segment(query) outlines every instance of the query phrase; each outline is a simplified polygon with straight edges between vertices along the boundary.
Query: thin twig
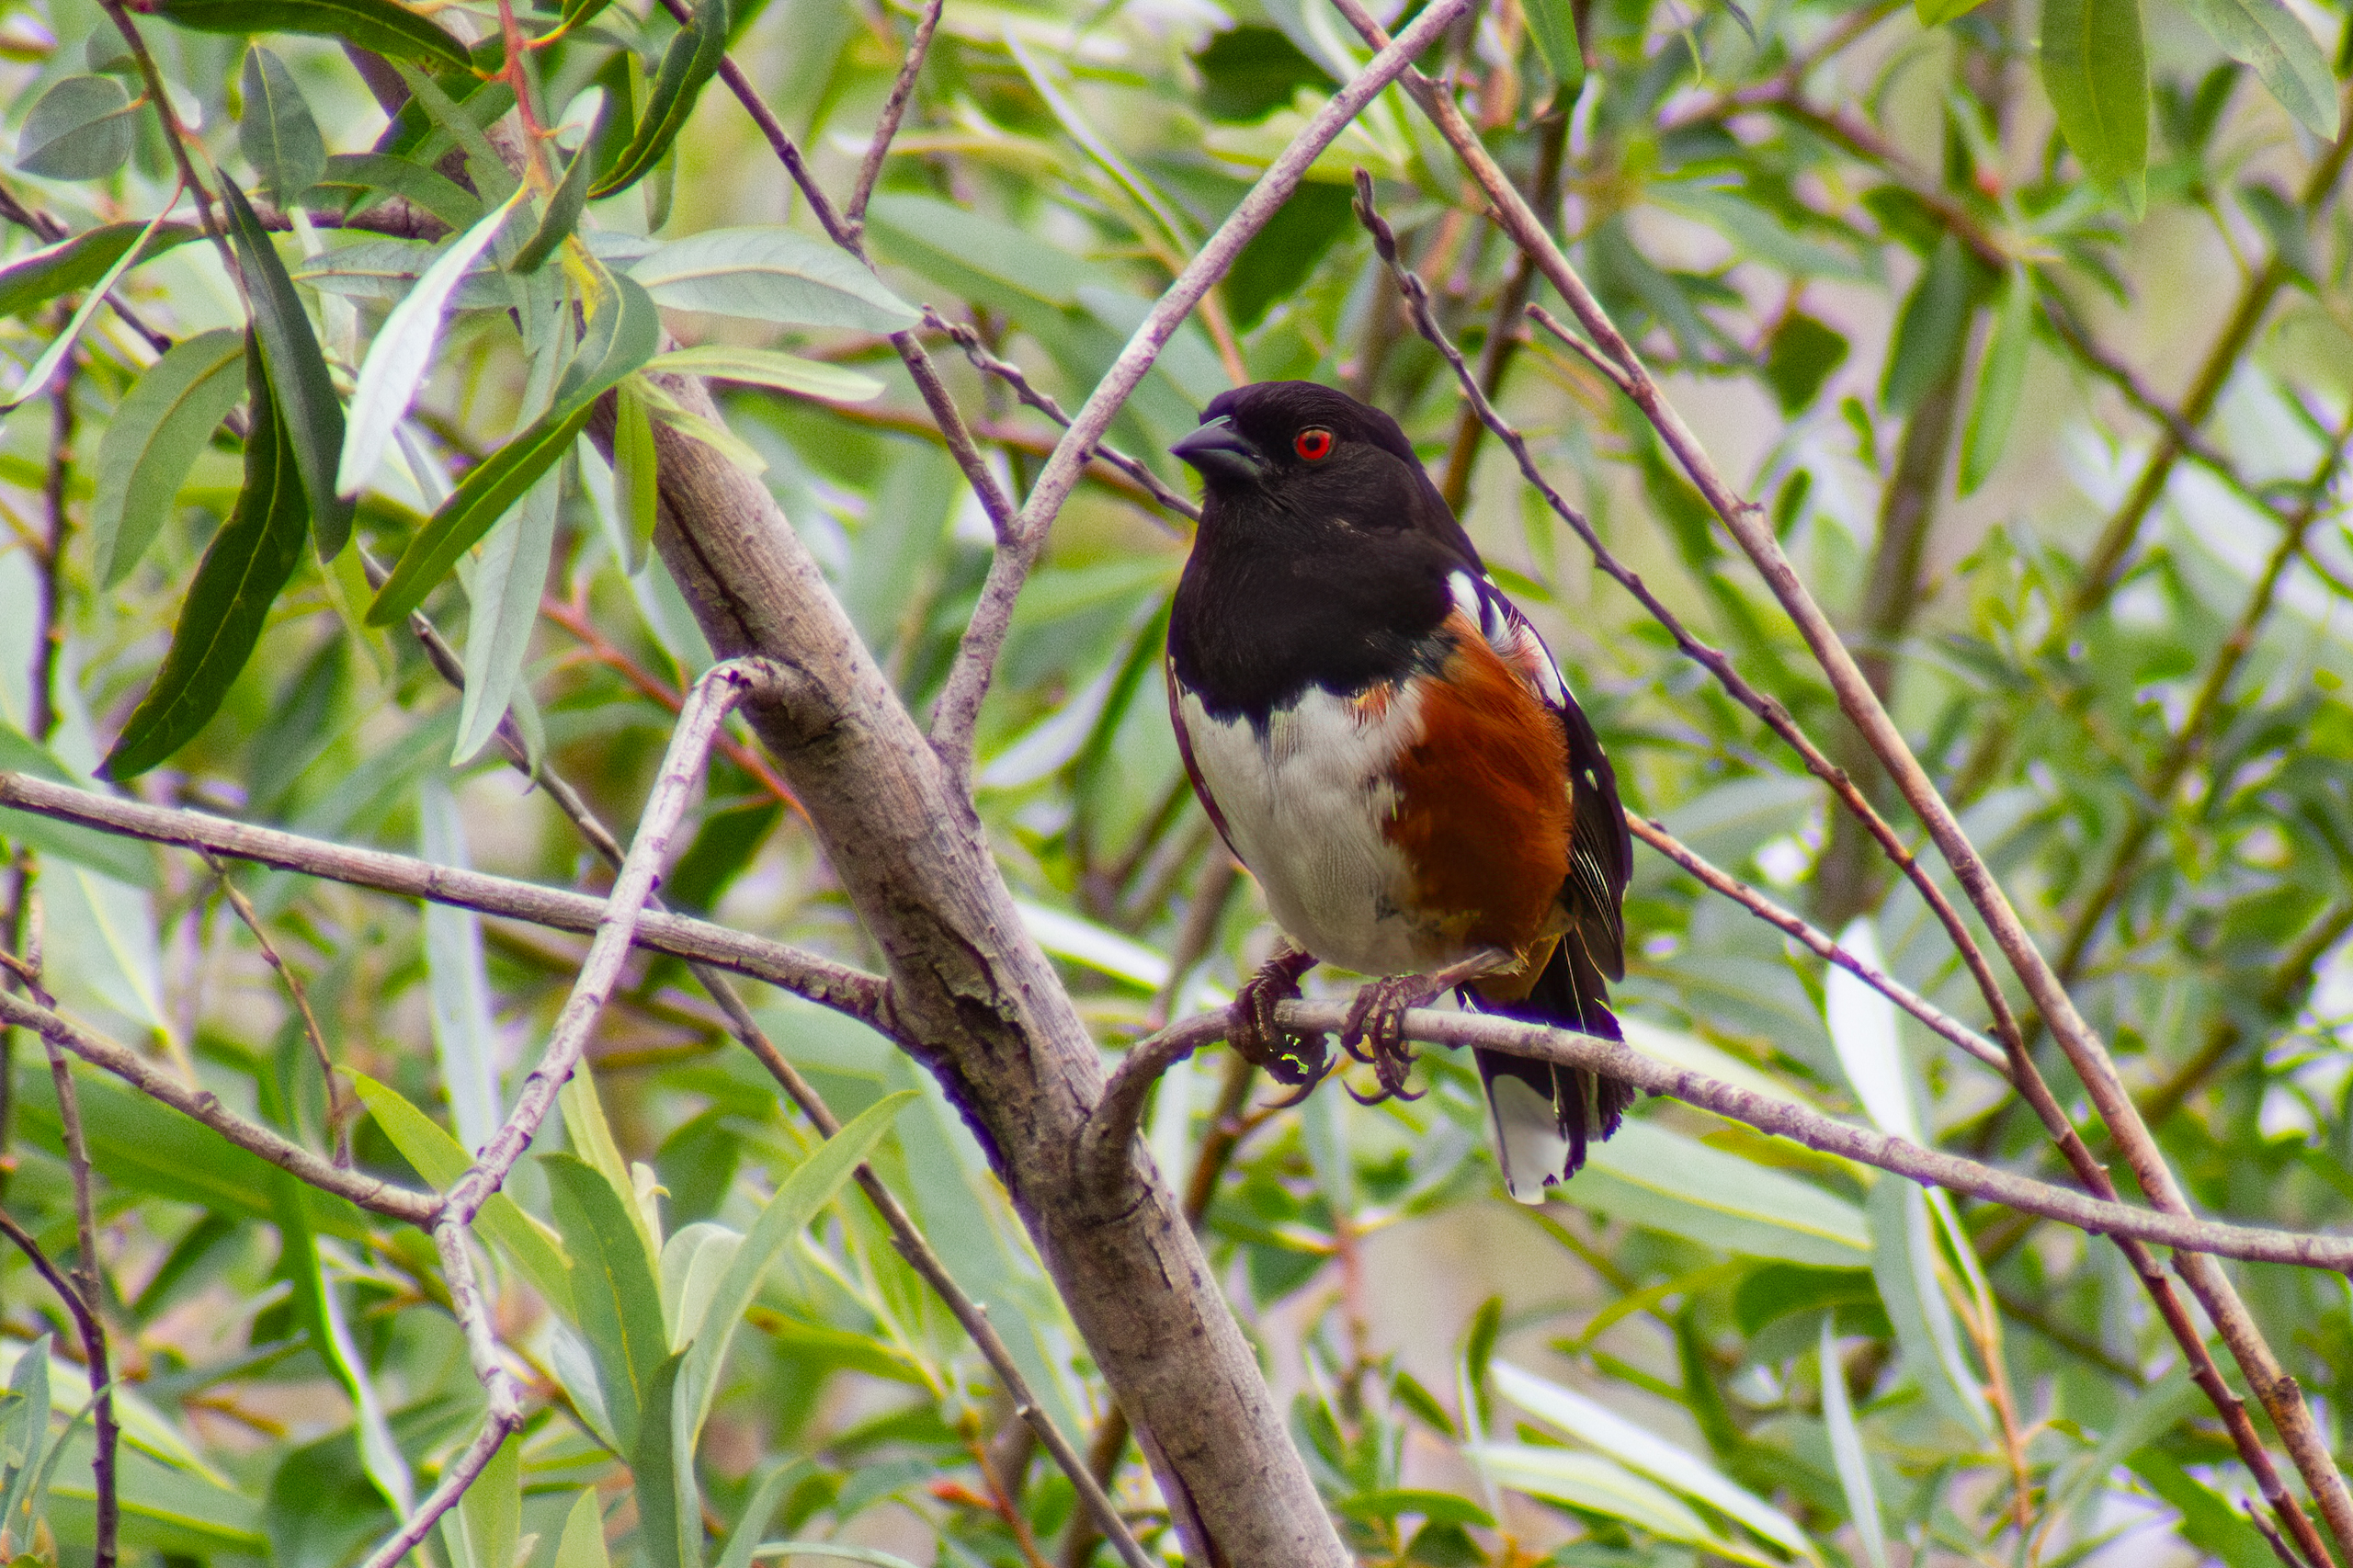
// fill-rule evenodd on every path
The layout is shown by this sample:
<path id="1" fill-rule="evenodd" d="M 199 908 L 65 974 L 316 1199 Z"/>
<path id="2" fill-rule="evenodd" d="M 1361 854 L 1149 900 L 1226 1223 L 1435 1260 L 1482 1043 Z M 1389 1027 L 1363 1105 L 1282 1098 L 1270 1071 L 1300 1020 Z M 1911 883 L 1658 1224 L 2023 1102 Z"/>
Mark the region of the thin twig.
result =
<path id="1" fill-rule="evenodd" d="M 1072 422 L 1056 399 L 1031 383 L 1021 368 L 991 353 L 977 333 L 968 325 L 951 321 L 926 306 L 926 324 L 954 340 L 976 369 L 1003 381 L 1022 403 L 1042 414 L 1065 429 Z M 1111 465 L 1148 493 L 1157 504 L 1199 522 L 1199 506 L 1168 487 L 1144 464 L 1107 443 L 1099 443 L 1089 455 Z"/>
<path id="2" fill-rule="evenodd" d="M 1806 1146 L 1932 1186 L 2052 1219 L 2091 1233 L 2131 1238 L 2177 1249 L 2184 1257 L 2211 1255 L 2342 1272 L 2353 1267 L 2353 1238 L 2231 1224 L 2104 1200 L 1828 1117 L 1797 1102 L 1735 1085 L 1641 1053 L 1619 1042 L 1495 1015 L 1416 1009 L 1404 1015 L 1404 1038 L 1450 1047 L 1472 1045 L 1599 1073 Z M 1131 1059 L 1166 1064 L 1223 1037 L 1233 1020 L 1231 1008 L 1191 1017 L 1131 1048 Z M 1292 1032 L 1336 1032 L 1346 1024 L 1349 1004 L 1341 1000 L 1279 1004 L 1277 1021 Z"/>
<path id="3" fill-rule="evenodd" d="M 287 963 L 262 924 L 258 912 L 229 876 L 227 869 L 210 852 L 199 852 L 235 914 L 255 938 L 267 961 L 287 989 L 321 1071 L 328 1103 L 328 1125 L 335 1152 L 334 1162 L 339 1168 L 349 1169 L 352 1162 L 349 1137 L 349 1104 L 344 1093 L 341 1078 L 301 981 Z"/>
<path id="4" fill-rule="evenodd" d="M 594 1025 L 619 978 L 639 926 L 648 917 L 644 906 L 666 862 L 669 841 L 700 778 L 713 737 L 733 709 L 753 690 L 779 687 L 791 678 L 779 667 L 759 659 L 738 659 L 717 665 L 698 680 L 680 718 L 631 845 L 596 927 L 596 936 L 545 1049 L 517 1094 L 514 1108 L 462 1176 L 444 1193 L 442 1212 L 456 1215 L 459 1225 L 468 1224 L 531 1142 L 557 1092 L 575 1070 Z"/>
<path id="5" fill-rule="evenodd" d="M 865 211 L 904 116 L 943 9 L 943 0 L 928 0 L 869 142 L 844 220 L 845 227 L 853 234 L 862 234 Z"/>
<path id="6" fill-rule="evenodd" d="M 119 1513 L 118 1491 L 117 1437 L 112 1405 L 112 1384 L 108 1341 L 97 1295 L 86 1293 L 91 1270 L 84 1269 L 85 1286 L 79 1289 L 44 1253 L 35 1238 L 10 1216 L 0 1210 L 0 1231 L 23 1253 L 63 1304 L 73 1321 L 83 1349 L 86 1380 L 95 1404 L 94 1429 L 99 1435 L 91 1459 L 94 1491 L 94 1562 L 104 1568 L 113 1568 L 117 1556 Z M 41 1435 L 35 1434 L 34 1453 L 38 1453 Z"/>
<path id="7" fill-rule="evenodd" d="M 439 1519 L 460 1502 L 520 1422 L 519 1412 L 510 1418 L 494 1411 L 467 1449 L 449 1464 L 441 1480 L 400 1529 L 368 1559 L 362 1568 L 392 1568 L 426 1539 Z"/>
<path id="8" fill-rule="evenodd" d="M 1467 9 L 1469 0 L 1436 0 L 1313 117 L 1162 294 L 1073 420 L 1006 531 L 993 561 L 934 714 L 932 744 L 960 787 L 969 780 L 974 729 L 1018 593 L 1062 506 L 1083 471 L 1085 460 L 1186 316 L 1230 267 L 1244 245 L 1279 210 L 1309 167 L 1362 108 Z"/>
<path id="9" fill-rule="evenodd" d="M 343 1170 L 274 1131 L 225 1108 L 210 1090 L 193 1090 L 129 1049 L 92 1033 L 52 1010 L 0 989 L 0 1021 L 38 1032 L 42 1039 L 120 1078 L 151 1097 L 212 1129 L 232 1143 L 278 1165 L 302 1181 L 369 1210 L 421 1226 L 429 1224 L 438 1210 L 435 1199 L 353 1171 Z"/>
<path id="10" fill-rule="evenodd" d="M 404 897 L 416 898 L 566 931 L 594 933 L 606 905 L 600 899 L 371 849 L 347 846 L 188 811 L 155 807 L 13 773 L 0 772 L 0 804 L 137 838 L 214 853 Z M 633 939 L 647 949 L 716 965 L 795 993 L 888 1031 L 885 986 L 881 978 L 790 946 L 680 915 L 647 913 L 637 924 Z"/>

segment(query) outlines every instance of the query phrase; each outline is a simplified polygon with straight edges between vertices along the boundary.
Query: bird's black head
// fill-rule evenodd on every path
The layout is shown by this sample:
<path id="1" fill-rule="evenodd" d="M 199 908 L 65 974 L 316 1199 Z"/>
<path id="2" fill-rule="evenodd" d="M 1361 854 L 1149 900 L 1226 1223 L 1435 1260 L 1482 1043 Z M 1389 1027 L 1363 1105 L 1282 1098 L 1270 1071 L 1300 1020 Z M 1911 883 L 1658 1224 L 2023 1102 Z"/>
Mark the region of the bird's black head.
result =
<path id="1" fill-rule="evenodd" d="M 1418 476 L 1420 465 L 1395 419 L 1333 388 L 1304 381 L 1253 383 L 1218 395 L 1203 410 L 1200 427 L 1174 445 L 1170 451 L 1200 472 L 1209 491 L 1228 493 L 1265 487 L 1325 489 L 1328 477 L 1346 476 L 1360 480 L 1403 469 Z"/>

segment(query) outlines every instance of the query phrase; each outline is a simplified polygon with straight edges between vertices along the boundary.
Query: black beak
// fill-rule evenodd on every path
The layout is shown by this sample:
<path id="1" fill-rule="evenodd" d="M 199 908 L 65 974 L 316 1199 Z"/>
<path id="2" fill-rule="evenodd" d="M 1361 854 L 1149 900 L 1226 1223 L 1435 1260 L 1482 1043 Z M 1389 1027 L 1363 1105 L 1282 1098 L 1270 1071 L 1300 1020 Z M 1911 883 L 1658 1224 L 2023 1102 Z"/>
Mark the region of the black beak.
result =
<path id="1" fill-rule="evenodd" d="M 1229 419 L 1222 417 L 1204 424 L 1170 447 L 1170 452 L 1200 472 L 1206 481 L 1255 481 L 1264 476 L 1271 466 L 1257 448 L 1233 428 Z"/>

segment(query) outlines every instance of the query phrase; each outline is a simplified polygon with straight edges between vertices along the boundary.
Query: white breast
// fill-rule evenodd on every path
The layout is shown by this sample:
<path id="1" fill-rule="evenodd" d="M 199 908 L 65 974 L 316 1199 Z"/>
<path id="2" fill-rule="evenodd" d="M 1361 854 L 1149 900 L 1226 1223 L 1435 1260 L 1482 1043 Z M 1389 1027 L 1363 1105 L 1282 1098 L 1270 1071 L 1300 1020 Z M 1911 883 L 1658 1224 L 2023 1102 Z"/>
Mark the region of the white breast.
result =
<path id="1" fill-rule="evenodd" d="M 1263 738 L 1246 719 L 1215 720 L 1190 693 L 1180 694 L 1176 710 L 1196 768 L 1223 819 L 1232 849 L 1261 883 L 1273 916 L 1296 944 L 1327 962 L 1371 975 L 1415 972 L 1444 960 L 1432 933 L 1416 931 L 1399 910 L 1410 887 L 1410 869 L 1383 832 L 1396 807 L 1390 769 L 1401 751 L 1420 737 L 1418 703 L 1408 688 L 1389 700 L 1344 699 L 1313 687 L 1291 707 L 1275 713 Z"/>

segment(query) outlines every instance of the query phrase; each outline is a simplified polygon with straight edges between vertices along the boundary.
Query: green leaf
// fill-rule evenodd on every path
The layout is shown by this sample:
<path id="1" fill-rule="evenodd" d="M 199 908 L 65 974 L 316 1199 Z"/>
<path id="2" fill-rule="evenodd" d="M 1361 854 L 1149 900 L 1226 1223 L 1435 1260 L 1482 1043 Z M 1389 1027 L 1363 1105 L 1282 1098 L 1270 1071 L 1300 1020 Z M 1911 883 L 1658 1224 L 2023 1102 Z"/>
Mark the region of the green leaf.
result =
<path id="1" fill-rule="evenodd" d="M 815 1467 L 805 1459 L 788 1461 L 772 1461 L 764 1468 L 722 1551 L 717 1568 L 751 1568 L 760 1539 L 779 1506 L 783 1503 L 790 1490 L 812 1473 Z M 573 1568 L 559 1562 L 554 1568 Z"/>
<path id="2" fill-rule="evenodd" d="M 676 1378 L 669 1353 L 659 1291 L 642 1238 L 630 1213 L 630 1199 L 595 1169 L 569 1153 L 540 1156 L 549 1178 L 558 1225 L 573 1260 L 572 1285 L 580 1324 L 594 1357 L 606 1409 L 625 1453 L 638 1452 L 642 1434 L 651 1426 L 669 1430 L 669 1397 Z M 659 1388 L 660 1409 L 648 1406 L 656 1396 L 655 1381 L 667 1369 Z M 649 1479 L 639 1474 L 642 1489 Z"/>
<path id="3" fill-rule="evenodd" d="M 210 544 L 182 608 L 163 666 L 103 764 L 104 776 L 119 782 L 161 764 L 196 736 L 214 714 L 259 640 L 270 608 L 298 565 L 309 514 L 289 431 L 262 369 L 263 357 L 249 338 L 246 358 L 253 420 L 245 452 L 244 482 L 233 514 Z"/>
<path id="4" fill-rule="evenodd" d="M 1992 1416 L 1981 1386 L 1961 1352 L 1958 1324 L 1938 1274 L 1937 1243 L 1924 1193 L 1909 1182 L 1890 1178 L 1877 1183 L 1866 1206 L 1876 1243 L 1871 1260 L 1874 1282 L 1912 1378 L 1936 1408 L 1988 1441 L 1994 1437 Z"/>
<path id="5" fill-rule="evenodd" d="M 2335 142 L 2340 126 L 2340 106 L 2336 85 L 2326 56 L 2303 22 L 2280 0 L 2186 0 L 2190 12 L 2229 57 L 2252 68 L 2278 103 L 2306 130 L 2324 142 Z"/>
<path id="6" fill-rule="evenodd" d="M 297 81 L 276 54 L 257 44 L 248 50 L 240 79 L 244 108 L 239 123 L 239 146 L 281 210 L 291 210 L 325 172 L 327 149 Z"/>
<path id="7" fill-rule="evenodd" d="M 534 424 L 470 471 L 424 529 L 410 543 L 368 610 L 367 620 L 372 626 L 392 625 L 416 607 L 459 560 L 561 457 L 588 420 L 596 399 L 650 359 L 659 344 L 660 313 L 644 291 L 626 277 L 612 277 L 613 292 L 599 303 L 585 339 L 558 388 L 555 404 Z"/>
<path id="8" fill-rule="evenodd" d="M 230 214 L 232 242 L 244 276 L 263 365 L 274 401 L 278 403 L 299 485 L 295 505 L 304 506 L 320 560 L 330 561 L 339 554 L 349 535 L 352 506 L 336 494 L 334 479 L 344 439 L 344 415 L 314 333 L 291 280 L 243 192 L 225 175 L 221 181 L 223 202 Z"/>
<path id="9" fill-rule="evenodd" d="M 509 1433 L 455 1508 L 442 1517 L 443 1535 L 457 1568 L 514 1568 L 520 1529 L 522 1498 L 520 1460 L 523 1442 L 518 1434 Z"/>
<path id="10" fill-rule="evenodd" d="M 1891 1568 L 1884 1527 L 1870 1472 L 1868 1449 L 1855 1420 L 1842 1363 L 1836 1352 L 1834 1313 L 1824 1315 L 1818 1346 L 1822 1411 L 1830 1439 L 1836 1469 L 1869 1568 Z"/>
<path id="11" fill-rule="evenodd" d="M 794 325 L 836 327 L 888 334 L 914 325 L 920 313 L 884 287 L 871 272 L 837 248 L 779 226 L 761 225 L 711 231 L 659 245 L 629 267 L 629 273 L 661 305 Z"/>
<path id="12" fill-rule="evenodd" d="M 623 565 L 631 575 L 642 567 L 658 517 L 658 465 L 648 406 L 639 389 L 642 383 L 635 376 L 624 381 L 616 392 L 616 416 L 612 457 L 615 498 L 621 507 L 629 550 Z"/>
<path id="13" fill-rule="evenodd" d="M 472 760 L 490 741 L 522 686 L 522 670 L 537 624 L 555 542 L 563 470 L 550 469 L 524 496 L 511 523 L 493 531 L 482 552 L 473 579 L 465 657 L 465 679 L 458 736 L 451 750 L 453 767 Z"/>
<path id="14" fill-rule="evenodd" d="M 340 39 L 358 48 L 394 59 L 426 61 L 446 70 L 463 71 L 471 67 L 470 52 L 457 38 L 432 22 L 392 0 L 153 0 L 146 8 L 173 24 L 194 30 L 239 36 L 269 32 L 289 32 Z"/>
<path id="15" fill-rule="evenodd" d="M 1761 1568 L 1778 1568 L 1779 1559 L 1749 1549 L 1715 1534 L 1693 1510 L 1664 1488 L 1608 1458 L 1558 1448 L 1498 1443 L 1466 1444 L 1462 1452 L 1477 1470 L 1496 1483 L 1532 1495 L 1563 1503 L 1578 1510 L 1625 1521 L 1663 1539 L 1696 1544 L 1709 1552 Z"/>
<path id="16" fill-rule="evenodd" d="M 1470 1500 L 1448 1493 L 1409 1489 L 1392 1489 L 1361 1493 L 1338 1500 L 1331 1505 L 1335 1511 L 1351 1517 L 1380 1520 L 1393 1519 L 1402 1515 L 1422 1517 L 1427 1522 L 1462 1524 L 1492 1528 L 1495 1522 L 1486 1510 Z"/>
<path id="17" fill-rule="evenodd" d="M 1971 316 L 1969 260 L 1957 235 L 1946 233 L 1904 306 L 1897 324 L 1881 389 L 1881 402 L 1892 414 L 1909 414 L 1927 392 L 1957 370 L 1966 342 Z"/>
<path id="18" fill-rule="evenodd" d="M 1351 232 L 1352 190 L 1344 185 L 1303 180 L 1270 221 L 1241 249 L 1222 287 L 1235 329 L 1246 331 L 1256 326 L 1277 303 L 1290 300 L 1313 275 L 1317 265 L 1340 237 Z"/>
<path id="19" fill-rule="evenodd" d="M 1577 94 L 1583 83 L 1585 68 L 1574 15 L 1569 0 L 1525 0 L 1523 12 L 1530 36 L 1560 88 L 1555 103 L 1563 106 Z"/>
<path id="20" fill-rule="evenodd" d="M 1609 1455 L 1636 1471 L 1715 1509 L 1799 1558 L 1820 1565 L 1824 1559 L 1794 1522 L 1684 1449 L 1655 1435 L 1587 1397 L 1500 1361 L 1492 1369 L 1498 1391 L 1532 1415 Z"/>
<path id="21" fill-rule="evenodd" d="M 86 289 L 108 277 L 142 234 L 148 234 L 134 266 L 202 235 L 196 226 L 179 223 L 156 224 L 128 222 L 99 226 L 18 256 L 0 268 L 0 317 L 29 320 L 36 308 L 60 296 Z"/>
<path id="22" fill-rule="evenodd" d="M 110 76 L 75 75 L 60 78 L 34 104 L 25 119 L 18 139 L 17 167 L 26 174 L 63 180 L 93 180 L 111 175 L 128 161 L 133 144 L 132 103 L 123 85 Z"/>
<path id="23" fill-rule="evenodd" d="M 1971 495 L 1998 466 L 2023 396 L 2037 293 L 2031 271 L 2022 264 L 2014 268 L 2005 289 L 1984 354 L 1978 386 L 1964 428 L 1958 477 L 1959 494 Z"/>
<path id="24" fill-rule="evenodd" d="M 590 199 L 601 199 L 624 190 L 650 173 L 665 155 L 687 121 L 704 85 L 718 72 L 723 61 L 728 40 L 728 0 L 697 0 L 691 19 L 671 40 L 654 83 L 645 113 L 608 172 L 589 191 Z"/>
<path id="25" fill-rule="evenodd" d="M 1300 86 L 1329 91 L 1330 75 L 1276 27 L 1243 26 L 1214 34 L 1192 59 L 1201 80 L 1199 101 L 1202 113 L 1212 120 L 1246 123 L 1262 119 L 1274 110 L 1290 106 Z"/>
<path id="26" fill-rule="evenodd" d="M 509 270 L 522 274 L 535 273 L 576 229 L 586 199 L 589 181 L 594 166 L 594 135 L 593 129 L 576 152 L 547 203 L 537 229 L 508 262 Z"/>
<path id="27" fill-rule="evenodd" d="M 471 1165 L 470 1156 L 455 1138 L 391 1087 L 358 1072 L 347 1074 L 356 1092 L 401 1156 L 434 1188 L 446 1191 Z M 554 1233 L 502 1191 L 492 1193 L 476 1216 L 475 1228 L 497 1244 L 540 1293 L 567 1319 L 574 1316 L 569 1273 L 571 1264 Z"/>
<path id="28" fill-rule="evenodd" d="M 611 1568 L 604 1537 L 602 1512 L 595 1487 L 583 1489 L 569 1511 L 550 1568 Z"/>
<path id="29" fill-rule="evenodd" d="M 885 390 L 881 381 L 827 363 L 774 350 L 710 345 L 672 350 L 656 356 L 643 367 L 647 374 L 676 373 L 772 388 L 827 401 L 851 403 L 870 401 Z"/>
<path id="30" fill-rule="evenodd" d="M 916 1568 L 906 1559 L 878 1549 L 849 1545 L 835 1541 L 801 1540 L 780 1540 L 762 1543 L 756 1554 L 787 1562 L 802 1557 L 813 1557 L 866 1564 L 870 1568 Z"/>
<path id="31" fill-rule="evenodd" d="M 330 154 L 317 185 L 330 188 L 381 192 L 402 198 L 458 232 L 471 227 L 483 216 L 483 204 L 476 197 L 438 171 L 390 153 Z"/>
<path id="32" fill-rule="evenodd" d="M 1915 0 L 1915 14 L 1920 26 L 1925 28 L 1936 27 L 1966 14 L 1984 4 L 1985 0 Z"/>
<path id="33" fill-rule="evenodd" d="M 244 335 L 226 328 L 203 333 L 176 344 L 142 375 L 117 409 L 99 444 L 90 524 L 96 575 L 101 588 L 112 589 L 128 575 L 158 534 L 189 471 L 232 408 L 244 396 L 244 378 L 236 374 L 245 353 Z"/>
<path id="34" fill-rule="evenodd" d="M 1762 375 L 1785 415 L 1792 416 L 1811 406 L 1829 377 L 1847 357 L 1850 348 L 1845 336 L 1818 319 L 1794 311 L 1781 319 L 1769 338 Z"/>
<path id="35" fill-rule="evenodd" d="M 2065 139 L 2092 179 L 2122 182 L 2130 189 L 2143 181 L 2147 161 L 2151 90 L 2139 0 L 2048 0 L 2043 8 L 2041 27 L 2041 74 Z"/>
<path id="36" fill-rule="evenodd" d="M 681 1324 L 681 1336 L 688 1341 L 682 1406 L 688 1418 L 688 1440 L 699 1431 L 716 1388 L 717 1376 L 736 1328 L 775 1257 L 839 1191 L 917 1093 L 904 1089 L 882 1098 L 853 1119 L 800 1165 L 779 1188 L 738 1248 L 697 1323 Z"/>
<path id="37" fill-rule="evenodd" d="M 163 213 L 159 213 L 141 232 L 143 236 L 119 253 L 87 292 L 64 326 L 37 358 L 14 393 L 0 403 L 0 413 L 6 412 L 44 392 L 57 369 L 80 335 L 119 281 L 141 259 L 150 253 L 153 238 L 163 227 Z"/>
<path id="38" fill-rule="evenodd" d="M 1629 1221 L 1736 1254 L 1839 1267 L 1867 1267 L 1871 1243 L 1865 1217 L 1855 1205 L 1788 1175 L 1768 1169 L 1645 1121 L 1629 1121 L 1612 1140 L 1595 1150 L 1587 1168 L 1567 1190 L 1566 1199 Z"/>
<path id="39" fill-rule="evenodd" d="M 654 1568 L 701 1568 L 699 1497 L 693 1466 L 694 1437 L 681 1417 L 685 1393 L 679 1381 L 686 1351 L 664 1357 L 646 1381 L 643 1423 L 631 1451 L 635 1496 L 640 1509 L 639 1545 Z"/>
<path id="40" fill-rule="evenodd" d="M 340 495 L 354 496 L 373 477 L 398 424 L 405 415 L 431 366 L 450 297 L 478 258 L 489 248 L 513 213 L 521 191 L 491 211 L 436 257 L 379 329 L 358 373 L 338 459 L 335 487 Z"/>
<path id="41" fill-rule="evenodd" d="M 8 1392 L 15 1396 L 0 1422 L 0 1468 L 9 1471 L 6 1488 L 0 1490 L 0 1528 L 29 1540 L 29 1519 L 17 1517 L 27 1506 L 40 1455 L 47 1441 L 51 1403 L 50 1388 L 51 1353 L 54 1335 L 45 1333 L 19 1351 L 9 1379 Z"/>
<path id="42" fill-rule="evenodd" d="M 2277 1568 L 2278 1560 L 2264 1539 L 2237 1509 L 2221 1494 L 2189 1475 L 2175 1459 L 2157 1449 L 2148 1448 L 2134 1454 L 2127 1460 L 2128 1467 L 2147 1484 L 2152 1492 L 2180 1513 L 2180 1533 L 2187 1541 L 2232 1568 Z"/>

